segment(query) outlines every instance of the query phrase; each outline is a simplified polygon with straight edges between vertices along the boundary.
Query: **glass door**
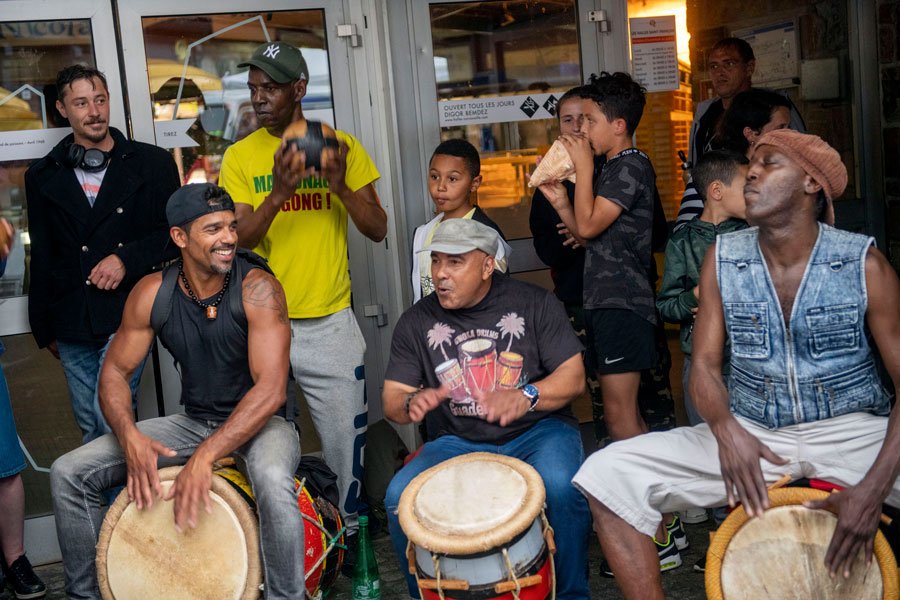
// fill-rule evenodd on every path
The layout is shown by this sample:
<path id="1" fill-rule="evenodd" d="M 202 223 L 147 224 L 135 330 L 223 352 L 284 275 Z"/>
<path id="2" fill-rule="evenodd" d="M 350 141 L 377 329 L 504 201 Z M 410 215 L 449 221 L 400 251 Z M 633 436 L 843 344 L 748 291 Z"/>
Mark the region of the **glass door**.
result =
<path id="1" fill-rule="evenodd" d="M 383 177 L 375 184 L 392 221 L 389 193 L 390 172 L 367 128 L 371 126 L 369 92 L 359 78 L 359 64 L 351 77 L 351 39 L 338 37 L 338 26 L 346 23 L 343 4 L 332 0 L 272 0 L 251 7 L 243 0 L 184 2 L 177 0 L 133 0 L 118 5 L 131 120 L 135 139 L 168 148 L 174 156 L 183 182 L 216 181 L 226 147 L 258 129 L 247 85 L 247 70 L 236 66 L 249 58 L 259 43 L 281 40 L 301 48 L 311 74 L 303 106 L 304 115 L 330 124 L 357 136 L 373 157 Z M 387 243 L 373 245 L 350 225 L 349 230 L 349 252 L 353 307 L 367 342 L 366 375 L 370 422 L 381 418 L 380 390 L 383 380 L 384 350 L 390 343 L 388 320 L 395 300 L 383 292 Z M 169 360 L 160 360 L 167 411 L 177 410 L 178 380 Z"/>
<path id="2" fill-rule="evenodd" d="M 506 1 L 424 2 L 412 4 L 413 46 L 418 50 L 418 93 L 422 118 L 422 172 L 427 174 L 427 163 L 436 144 L 451 138 L 464 138 L 474 145 L 481 157 L 483 182 L 477 192 L 476 203 L 500 227 L 513 249 L 509 264 L 511 276 L 552 289 L 549 270 L 535 253 L 529 220 L 533 190 L 527 186 L 526 176 L 534 170 L 537 156 L 544 154 L 559 134 L 556 104 L 565 91 L 581 84 L 587 75 L 600 70 L 602 41 L 598 24 L 590 20 L 589 11 L 598 7 L 596 1 L 556 0 L 549 2 Z M 590 400 L 580 399 L 573 404 L 577 416 L 583 421 L 591 420 Z M 435 213 L 423 177 L 424 223 Z"/>
<path id="3" fill-rule="evenodd" d="M 465 138 L 474 145 L 481 155 L 483 182 L 477 193 L 477 204 L 498 224 L 513 248 L 509 269 L 518 278 L 552 288 L 548 271 L 534 251 L 528 221 L 533 190 L 527 186 L 526 175 L 533 171 L 537 155 L 543 155 L 559 134 L 555 103 L 564 92 L 582 83 L 584 76 L 599 69 L 599 40 L 595 24 L 587 22 L 587 13 L 594 3 L 568 0 L 538 3 L 488 1 L 416 3 L 413 7 L 415 46 L 432 50 L 421 55 L 420 79 L 421 109 L 426 127 L 424 137 L 425 162 L 438 142 L 451 138 Z M 425 189 L 426 217 L 435 214 Z"/>
<path id="4" fill-rule="evenodd" d="M 6 350 L 0 359 L 8 384 L 20 442 L 25 452 L 28 468 L 22 473 L 26 491 L 26 550 L 35 564 L 59 559 L 52 511 L 48 472 L 54 459 L 81 444 L 81 434 L 73 418 L 62 367 L 48 351 L 38 349 L 30 333 L 27 312 L 29 285 L 30 244 L 24 181 L 24 174 L 30 164 L 47 154 L 71 129 L 56 109 L 55 75 L 63 67 L 78 62 L 95 66 L 106 74 L 110 91 L 111 125 L 125 131 L 125 118 L 111 7 L 108 0 L 51 0 L 39 3 L 22 0 L 0 1 L 3 17 L 0 53 L 4 58 L 0 64 L 0 214 L 15 226 L 16 234 L 4 276 L 0 280 L 0 335 Z"/>

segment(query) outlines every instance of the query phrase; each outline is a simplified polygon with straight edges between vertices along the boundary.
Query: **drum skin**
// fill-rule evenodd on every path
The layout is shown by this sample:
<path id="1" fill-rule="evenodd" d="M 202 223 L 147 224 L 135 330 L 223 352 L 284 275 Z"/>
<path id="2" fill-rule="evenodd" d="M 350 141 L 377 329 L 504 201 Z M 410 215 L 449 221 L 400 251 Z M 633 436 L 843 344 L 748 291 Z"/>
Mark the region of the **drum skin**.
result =
<path id="1" fill-rule="evenodd" d="M 259 599 L 262 575 L 255 501 L 249 484 L 237 468 L 224 467 L 216 470 L 212 482 L 213 513 L 200 515 L 198 528 L 178 535 L 174 529 L 173 502 L 157 501 L 150 510 L 138 511 L 124 490 L 110 508 L 103 523 L 97 548 L 98 582 L 103 600 L 145 600 L 149 598 L 188 600 L 213 598 L 242 600 Z M 331 540 L 342 527 L 340 513 L 328 501 L 313 494 L 295 478 L 300 516 L 304 521 L 306 588 L 313 597 L 334 585 L 344 558 L 343 532 L 336 541 L 336 546 L 320 561 Z M 160 479 L 165 490 L 169 489 L 182 467 L 170 467 L 160 470 Z"/>
<path id="2" fill-rule="evenodd" d="M 770 507 L 761 518 L 750 519 L 741 506 L 733 511 L 715 534 L 708 551 L 705 579 L 708 599 L 743 600 L 769 598 L 832 600 L 875 600 L 899 598 L 896 561 L 885 538 L 878 531 L 875 542 L 875 561 L 867 566 L 861 554 L 853 565 L 850 578 L 830 577 L 824 563 L 825 554 L 838 520 L 831 512 L 804 508 L 802 502 L 826 497 L 828 492 L 806 488 L 785 488 L 770 491 Z"/>
<path id="3" fill-rule="evenodd" d="M 197 527 L 178 534 L 174 527 L 174 501 L 155 501 L 152 508 L 138 511 L 124 489 L 110 508 L 102 526 L 97 547 L 97 576 L 102 597 L 106 600 L 145 600 L 150 597 L 183 600 L 206 598 L 245 600 L 259 597 L 259 589 L 262 579 L 256 518 L 249 506 L 223 478 L 213 478 L 211 493 L 213 507 L 212 514 L 202 513 Z M 165 492 L 170 488 L 181 467 L 169 467 L 161 470 L 159 475 Z"/>

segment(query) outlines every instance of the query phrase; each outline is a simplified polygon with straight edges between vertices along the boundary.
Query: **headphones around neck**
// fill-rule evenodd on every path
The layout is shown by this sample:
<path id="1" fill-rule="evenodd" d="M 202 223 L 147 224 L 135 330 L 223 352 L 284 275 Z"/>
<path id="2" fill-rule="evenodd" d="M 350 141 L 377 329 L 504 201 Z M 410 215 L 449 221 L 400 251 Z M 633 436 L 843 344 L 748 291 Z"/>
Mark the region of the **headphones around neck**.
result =
<path id="1" fill-rule="evenodd" d="M 73 142 L 69 144 L 63 157 L 63 164 L 70 168 L 79 168 L 87 172 L 97 172 L 102 171 L 107 168 L 111 158 L 111 153 L 97 148 L 86 148 L 79 144 Z"/>

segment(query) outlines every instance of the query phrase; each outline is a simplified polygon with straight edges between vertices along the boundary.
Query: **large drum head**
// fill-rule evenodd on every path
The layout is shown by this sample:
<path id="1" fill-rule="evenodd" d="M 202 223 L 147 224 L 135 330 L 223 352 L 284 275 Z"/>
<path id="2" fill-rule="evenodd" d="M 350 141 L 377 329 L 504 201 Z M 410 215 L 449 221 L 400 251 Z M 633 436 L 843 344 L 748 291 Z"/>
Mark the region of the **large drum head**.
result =
<path id="1" fill-rule="evenodd" d="M 201 510 L 198 528 L 177 534 L 174 524 L 174 502 L 155 501 L 151 509 L 139 511 L 123 491 L 109 510 L 103 524 L 97 548 L 98 581 L 103 599 L 130 600 L 145 600 L 149 589 L 156 598 L 179 599 L 238 599 L 258 598 L 261 579 L 257 525 L 255 517 L 247 504 L 229 484 L 219 477 L 212 477 L 212 515 Z M 163 489 L 168 491 L 181 467 L 171 467 L 159 471 Z"/>
<path id="2" fill-rule="evenodd" d="M 878 600 L 897 597 L 897 570 L 893 555 L 881 533 L 876 541 L 876 561 L 867 566 L 861 554 L 852 566 L 850 578 L 830 577 L 824 562 L 826 552 L 837 523 L 836 516 L 827 511 L 807 509 L 801 505 L 804 500 L 823 497 L 828 493 L 804 488 L 785 488 L 771 491 L 771 507 L 762 518 L 749 519 L 742 508 L 735 510 L 720 528 L 710 546 L 707 561 L 706 581 L 709 598 L 732 600 L 771 598 L 807 598 L 819 600 Z"/>
<path id="3" fill-rule="evenodd" d="M 455 555 L 467 555 L 489 550 L 506 543 L 528 528 L 540 513 L 545 499 L 545 491 L 539 474 L 529 465 L 516 459 L 488 453 L 472 453 L 450 459 L 418 475 L 403 492 L 398 509 L 401 527 L 414 544 L 431 552 Z"/>

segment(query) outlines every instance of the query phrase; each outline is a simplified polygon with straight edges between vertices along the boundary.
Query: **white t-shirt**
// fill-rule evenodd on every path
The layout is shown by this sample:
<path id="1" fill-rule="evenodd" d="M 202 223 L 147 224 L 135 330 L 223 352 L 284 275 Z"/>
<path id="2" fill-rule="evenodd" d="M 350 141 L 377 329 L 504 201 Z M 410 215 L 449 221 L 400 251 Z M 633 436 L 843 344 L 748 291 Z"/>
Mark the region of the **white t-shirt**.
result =
<path id="1" fill-rule="evenodd" d="M 81 188 L 92 208 L 100 190 L 107 168 L 100 171 L 89 172 L 79 168 L 75 168 L 74 171 Z"/>

